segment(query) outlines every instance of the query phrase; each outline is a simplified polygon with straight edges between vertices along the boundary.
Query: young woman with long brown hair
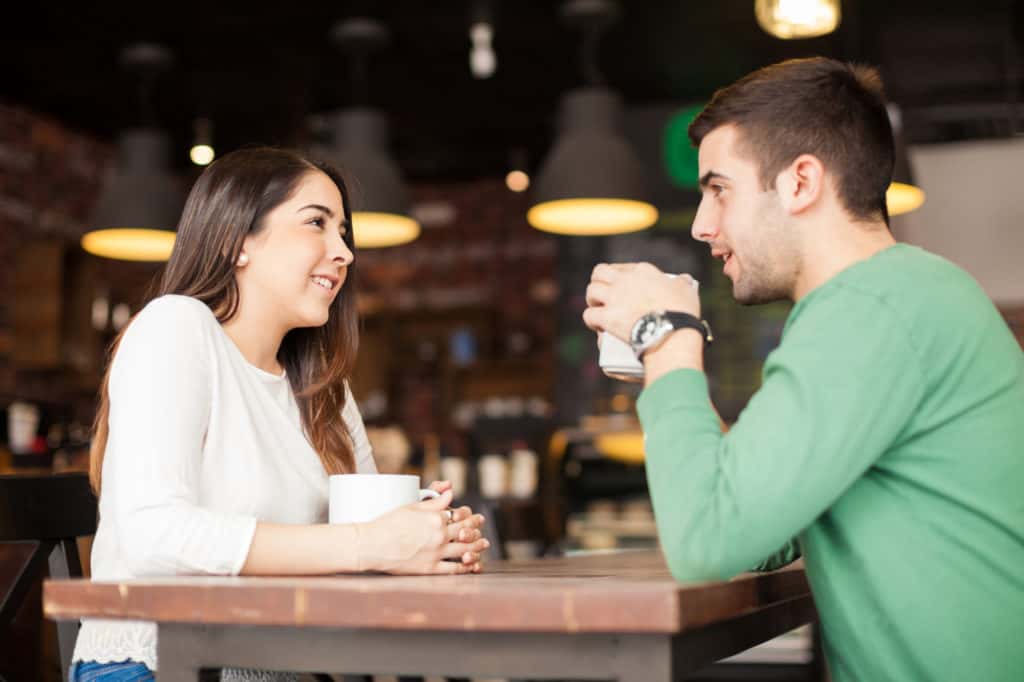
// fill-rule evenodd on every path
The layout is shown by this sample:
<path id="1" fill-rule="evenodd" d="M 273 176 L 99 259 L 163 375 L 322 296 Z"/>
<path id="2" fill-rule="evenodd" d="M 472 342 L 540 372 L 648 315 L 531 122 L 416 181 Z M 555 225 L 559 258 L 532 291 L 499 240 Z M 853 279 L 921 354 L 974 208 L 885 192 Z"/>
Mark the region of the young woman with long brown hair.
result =
<path id="1" fill-rule="evenodd" d="M 328 476 L 335 473 L 377 473 L 362 422 L 347 385 L 356 355 L 357 325 L 353 286 L 354 262 L 350 207 L 345 183 L 335 170 L 292 151 L 263 148 L 232 152 L 208 167 L 195 183 L 182 214 L 175 246 L 153 299 L 118 336 L 103 383 L 91 454 L 91 478 L 99 495 L 100 521 L 92 552 L 92 579 L 105 581 L 174 574 L 323 574 L 371 570 L 395 573 L 463 573 L 480 571 L 482 517 L 465 507 L 449 510 L 452 494 L 446 481 L 433 484 L 440 497 L 404 507 L 366 524 L 327 524 Z M 78 637 L 71 680 L 147 679 L 157 667 L 155 626 L 150 623 L 86 620 Z"/>

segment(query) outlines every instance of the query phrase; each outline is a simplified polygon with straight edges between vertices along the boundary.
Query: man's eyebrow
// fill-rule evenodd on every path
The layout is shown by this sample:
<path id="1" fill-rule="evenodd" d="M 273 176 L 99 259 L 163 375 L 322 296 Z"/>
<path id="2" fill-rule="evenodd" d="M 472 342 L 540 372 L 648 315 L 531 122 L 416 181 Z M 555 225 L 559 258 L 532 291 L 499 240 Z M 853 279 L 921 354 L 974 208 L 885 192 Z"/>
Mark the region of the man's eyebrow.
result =
<path id="1" fill-rule="evenodd" d="M 334 212 L 329 208 L 325 206 L 317 204 L 312 204 L 301 207 L 297 212 L 308 209 L 315 209 L 323 212 L 330 218 L 334 218 Z"/>
<path id="2" fill-rule="evenodd" d="M 702 188 L 706 188 L 713 180 L 718 179 L 729 181 L 730 177 L 715 171 L 709 171 L 699 178 L 699 186 Z"/>

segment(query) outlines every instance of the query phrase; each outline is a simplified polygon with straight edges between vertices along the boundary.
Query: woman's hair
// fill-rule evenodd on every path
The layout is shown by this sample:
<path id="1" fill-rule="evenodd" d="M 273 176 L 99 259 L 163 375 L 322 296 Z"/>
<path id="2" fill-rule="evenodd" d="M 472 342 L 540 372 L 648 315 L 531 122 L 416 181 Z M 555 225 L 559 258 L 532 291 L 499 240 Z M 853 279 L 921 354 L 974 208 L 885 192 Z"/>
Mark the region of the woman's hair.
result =
<path id="1" fill-rule="evenodd" d="M 232 318 L 238 310 L 239 294 L 234 268 L 246 237 L 264 230 L 266 216 L 291 196 L 303 178 L 310 172 L 323 172 L 337 185 L 343 200 L 344 220 L 351 226 L 351 209 L 346 185 L 338 170 L 295 151 L 263 147 L 232 151 L 206 168 L 193 186 L 180 218 L 173 250 L 152 297 L 174 294 L 196 298 L 206 304 L 222 324 Z M 355 299 L 355 269 L 352 263 L 342 289 L 331 304 L 327 323 L 320 327 L 291 329 L 283 338 L 277 357 L 285 369 L 299 407 L 304 430 L 328 474 L 355 471 L 353 447 L 342 413 L 346 398 L 346 381 L 353 371 L 358 343 L 358 327 Z M 100 490 L 102 465 L 108 435 L 109 399 L 108 386 L 111 361 L 106 370 L 101 386 L 90 451 L 90 481 L 97 494 Z M 344 242 L 354 252 L 351 229 L 345 231 Z M 125 330 L 112 343 L 109 355 L 112 359 Z"/>

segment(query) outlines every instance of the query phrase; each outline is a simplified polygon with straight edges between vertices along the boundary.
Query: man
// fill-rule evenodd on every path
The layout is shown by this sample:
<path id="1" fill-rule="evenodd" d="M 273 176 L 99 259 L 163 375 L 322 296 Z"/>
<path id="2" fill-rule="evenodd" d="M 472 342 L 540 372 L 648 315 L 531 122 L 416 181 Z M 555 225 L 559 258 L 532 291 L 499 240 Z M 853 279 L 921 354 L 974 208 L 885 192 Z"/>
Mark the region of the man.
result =
<path id="1" fill-rule="evenodd" d="M 644 363 L 646 385 L 637 407 L 646 438 L 648 480 L 666 562 L 678 580 L 725 579 L 751 567 L 771 569 L 802 555 L 819 612 L 826 654 L 834 680 L 1020 680 L 1024 672 L 1024 355 L 989 299 L 969 275 L 939 257 L 893 240 L 884 199 L 895 157 L 880 79 L 873 70 L 824 59 L 789 61 L 759 70 L 717 93 L 689 130 L 698 147 L 702 198 L 691 232 L 721 260 L 737 301 L 746 305 L 788 298 L 794 302 L 779 346 L 765 361 L 762 385 L 730 431 L 722 433 L 708 394 L 699 299 L 686 277 L 670 279 L 649 264 L 597 265 L 587 291 L 586 325 L 630 341 Z M 647 315 L 672 310 L 683 315 Z"/>

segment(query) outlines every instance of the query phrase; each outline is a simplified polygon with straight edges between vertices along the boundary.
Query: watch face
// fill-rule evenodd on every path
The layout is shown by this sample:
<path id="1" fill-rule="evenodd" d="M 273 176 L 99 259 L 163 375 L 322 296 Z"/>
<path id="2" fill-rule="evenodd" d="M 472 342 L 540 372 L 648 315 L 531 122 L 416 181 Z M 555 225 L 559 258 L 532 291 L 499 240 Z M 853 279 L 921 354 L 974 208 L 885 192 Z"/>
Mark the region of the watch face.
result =
<path id="1" fill-rule="evenodd" d="M 637 338 L 637 342 L 642 345 L 647 343 L 654 338 L 660 326 L 660 318 L 654 314 L 647 314 L 641 318 L 640 324 L 638 329 Z"/>
<path id="2" fill-rule="evenodd" d="M 641 317 L 635 324 L 632 330 L 630 344 L 634 351 L 638 356 L 671 329 L 671 325 L 664 317 L 662 313 L 652 312 Z"/>

